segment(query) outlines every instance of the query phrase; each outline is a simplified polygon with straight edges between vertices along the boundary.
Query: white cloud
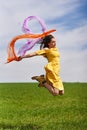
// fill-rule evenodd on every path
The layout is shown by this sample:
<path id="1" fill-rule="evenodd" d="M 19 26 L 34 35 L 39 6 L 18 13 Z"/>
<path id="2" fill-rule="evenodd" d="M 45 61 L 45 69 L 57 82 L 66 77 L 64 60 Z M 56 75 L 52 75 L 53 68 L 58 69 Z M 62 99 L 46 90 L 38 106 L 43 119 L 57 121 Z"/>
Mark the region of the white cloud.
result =
<path id="1" fill-rule="evenodd" d="M 87 72 L 87 63 L 86 59 L 87 55 L 87 49 L 83 50 L 79 49 L 87 43 L 87 35 L 86 37 L 87 31 L 87 24 L 85 20 L 83 18 L 83 23 L 79 24 L 81 26 L 71 29 L 67 30 L 65 26 L 65 22 L 69 19 L 65 18 L 63 19 L 62 23 L 56 22 L 58 21 L 51 23 L 50 21 L 54 19 L 59 19 L 68 14 L 75 12 L 75 14 L 76 15 L 70 16 L 74 18 L 76 17 L 78 18 L 79 13 L 76 13 L 77 9 L 77 8 L 81 6 L 81 4 L 79 0 L 72 0 L 74 1 L 68 0 L 59 0 L 55 2 L 52 0 L 48 0 L 44 1 L 38 0 L 37 1 L 33 0 L 32 1 L 26 0 L 14 0 L 16 1 L 11 0 L 5 1 L 7 0 L 4 0 L 0 2 L 0 30 L 0 78 L 0 82 L 16 82 L 20 82 L 24 81 L 26 82 L 31 81 L 30 77 L 34 75 L 40 74 L 44 73 L 44 70 L 43 65 L 47 63 L 42 57 L 42 60 L 38 60 L 41 58 L 39 57 L 31 59 L 26 59 L 20 62 L 14 62 L 7 64 L 3 64 L 6 60 L 7 56 L 7 46 L 9 42 L 13 37 L 17 35 L 22 34 L 22 25 L 25 18 L 31 15 L 33 15 L 41 17 L 46 22 L 47 26 L 47 28 L 51 29 L 52 28 L 56 28 L 58 32 L 52 33 L 56 36 L 57 40 L 57 46 L 59 49 L 61 57 L 61 76 L 64 82 L 65 81 L 80 81 L 87 82 L 86 74 Z M 35 30 L 38 30 L 39 25 L 35 27 Z"/>
<path id="2" fill-rule="evenodd" d="M 66 47 L 70 48 L 68 47 L 72 48 L 75 47 L 79 48 L 78 47 L 83 45 L 86 44 L 87 40 L 87 35 L 86 37 L 87 31 L 87 24 L 86 24 L 82 26 L 74 29 L 72 30 L 67 30 L 67 31 L 63 33 L 64 32 L 60 33 L 60 31 L 58 35 L 58 40 L 61 45 L 62 43 L 62 47 L 68 48 Z"/>
<path id="3" fill-rule="evenodd" d="M 63 80 L 68 82 L 69 81 L 74 82 L 72 81 L 77 82 L 86 82 L 87 80 L 87 75 L 86 77 L 87 69 L 87 59 L 86 61 L 87 54 L 87 50 L 83 51 L 76 51 L 72 50 L 68 51 L 70 50 L 66 51 L 64 50 L 62 51 L 61 52 L 61 75 L 63 79 Z"/>
<path id="4" fill-rule="evenodd" d="M 25 82 L 23 81 L 27 82 L 31 81 L 32 83 L 31 77 L 34 75 L 40 75 L 42 73 L 43 75 L 44 71 L 44 66 L 46 62 L 47 61 L 42 58 L 43 59 L 41 60 L 40 60 L 41 58 L 39 57 L 35 57 L 37 58 L 27 59 L 26 61 L 26 59 L 20 62 L 15 62 L 15 61 L 8 64 L 1 63 L 0 66 L 1 70 L 0 71 L 0 82 L 4 82 L 2 81 L 7 82 Z"/>

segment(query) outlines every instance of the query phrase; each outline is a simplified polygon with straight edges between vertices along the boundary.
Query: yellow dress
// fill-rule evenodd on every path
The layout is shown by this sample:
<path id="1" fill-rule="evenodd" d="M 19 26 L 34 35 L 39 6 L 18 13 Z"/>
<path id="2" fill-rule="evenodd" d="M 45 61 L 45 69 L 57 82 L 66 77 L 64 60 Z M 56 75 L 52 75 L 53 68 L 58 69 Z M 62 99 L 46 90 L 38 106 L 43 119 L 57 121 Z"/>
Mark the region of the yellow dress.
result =
<path id="1" fill-rule="evenodd" d="M 64 90 L 63 84 L 61 79 L 59 75 L 60 71 L 60 60 L 59 62 L 60 56 L 57 48 L 51 48 L 49 49 L 44 49 L 37 51 L 36 52 L 37 55 L 42 55 L 47 58 L 48 62 L 48 64 L 44 67 L 46 72 L 46 80 L 47 82 L 52 84 L 53 86 L 54 87 L 59 89 L 60 90 Z"/>

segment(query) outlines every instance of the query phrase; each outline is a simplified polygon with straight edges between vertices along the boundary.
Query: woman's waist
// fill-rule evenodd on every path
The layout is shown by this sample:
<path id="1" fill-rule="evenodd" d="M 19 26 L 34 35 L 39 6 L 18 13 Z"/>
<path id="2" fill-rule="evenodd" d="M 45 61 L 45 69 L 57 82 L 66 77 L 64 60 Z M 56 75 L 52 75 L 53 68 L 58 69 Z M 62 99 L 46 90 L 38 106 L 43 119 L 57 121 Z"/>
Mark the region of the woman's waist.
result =
<path id="1" fill-rule="evenodd" d="M 57 58 L 48 58 L 48 62 L 59 62 L 59 59 Z"/>
<path id="2" fill-rule="evenodd" d="M 48 62 L 48 64 L 44 67 L 46 67 L 50 66 L 48 67 L 52 66 L 59 67 L 60 65 L 60 63 L 58 62 L 54 62 L 56 61 L 52 62 L 54 61 L 50 62 Z"/>
<path id="3" fill-rule="evenodd" d="M 57 66 L 60 62 L 58 60 L 54 61 L 56 60 L 51 60 L 47 62 L 49 63 L 47 64 L 57 64 Z"/>

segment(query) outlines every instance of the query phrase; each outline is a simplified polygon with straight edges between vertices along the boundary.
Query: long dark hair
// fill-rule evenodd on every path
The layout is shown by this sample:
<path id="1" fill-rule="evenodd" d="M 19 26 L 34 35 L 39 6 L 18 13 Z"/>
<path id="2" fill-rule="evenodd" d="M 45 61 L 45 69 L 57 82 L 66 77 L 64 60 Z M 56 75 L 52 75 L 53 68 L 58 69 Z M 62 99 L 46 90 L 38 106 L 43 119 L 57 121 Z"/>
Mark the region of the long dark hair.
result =
<path id="1" fill-rule="evenodd" d="M 54 39 L 54 36 L 52 35 L 48 35 L 46 36 L 43 38 L 42 39 L 41 43 L 40 41 L 41 46 L 40 44 L 40 49 L 46 48 L 50 47 L 48 45 L 51 41 L 53 37 Z"/>

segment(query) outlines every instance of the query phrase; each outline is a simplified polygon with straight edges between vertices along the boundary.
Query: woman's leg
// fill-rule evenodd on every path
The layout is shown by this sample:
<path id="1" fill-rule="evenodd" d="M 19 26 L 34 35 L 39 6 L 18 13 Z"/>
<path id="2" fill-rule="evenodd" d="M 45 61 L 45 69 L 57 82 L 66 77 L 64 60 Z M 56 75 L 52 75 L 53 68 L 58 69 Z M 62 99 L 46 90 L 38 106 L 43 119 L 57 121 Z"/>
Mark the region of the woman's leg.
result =
<path id="1" fill-rule="evenodd" d="M 59 95 L 63 95 L 64 94 L 64 90 L 60 90 L 59 93 Z"/>
<path id="2" fill-rule="evenodd" d="M 44 84 L 43 84 L 45 88 L 47 88 L 50 93 L 55 96 L 58 95 L 59 95 L 59 90 L 56 88 L 55 88 L 47 83 L 46 81 Z"/>
<path id="3" fill-rule="evenodd" d="M 58 95 L 62 95 L 63 94 L 63 90 L 60 91 L 56 88 L 51 85 L 53 84 L 48 84 L 45 79 L 44 76 L 33 76 L 32 79 L 35 80 L 39 81 L 40 82 L 39 87 L 41 85 L 42 86 L 46 88 L 47 88 L 47 89 L 51 94 L 55 96 Z"/>

